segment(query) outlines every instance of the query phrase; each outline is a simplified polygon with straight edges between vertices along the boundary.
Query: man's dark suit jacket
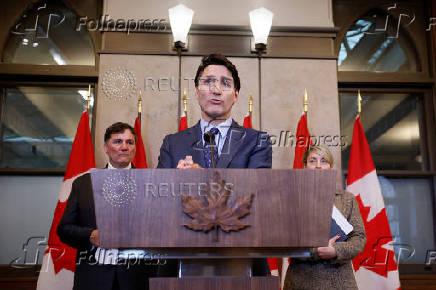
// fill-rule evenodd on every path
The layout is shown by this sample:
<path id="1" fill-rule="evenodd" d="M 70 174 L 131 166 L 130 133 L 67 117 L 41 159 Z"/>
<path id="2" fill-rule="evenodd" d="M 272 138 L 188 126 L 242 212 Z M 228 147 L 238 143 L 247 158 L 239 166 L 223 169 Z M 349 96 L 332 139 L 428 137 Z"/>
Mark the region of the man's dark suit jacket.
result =
<path id="1" fill-rule="evenodd" d="M 247 128 L 242 127 L 234 121 L 228 131 L 224 145 L 218 160 L 216 164 L 216 168 L 271 168 L 272 162 L 272 151 L 270 139 L 267 133 Z M 202 139 L 200 125 L 199 121 L 195 126 L 174 134 L 167 135 L 164 139 L 160 152 L 158 168 L 176 168 L 179 160 L 184 159 L 187 155 L 191 155 L 194 162 L 205 168 Z"/>
<path id="2" fill-rule="evenodd" d="M 272 164 L 272 149 L 270 139 L 267 133 L 248 128 L 242 127 L 234 121 L 229 129 L 223 148 L 216 164 L 216 168 L 271 168 Z M 183 159 L 188 155 L 192 156 L 194 162 L 205 168 L 202 138 L 200 126 L 200 121 L 196 125 L 180 132 L 166 136 L 161 147 L 159 159 L 158 168 L 176 168 L 179 160 Z M 258 276 L 263 276 L 271 274 L 270 273 L 266 259 L 255 259 L 253 265 L 253 275 Z M 173 260 L 159 270 L 159 276 L 175 276 L 177 273 L 177 265 Z"/>
<path id="3" fill-rule="evenodd" d="M 114 280 L 118 281 L 119 289 L 148 289 L 148 276 L 156 276 L 157 266 L 153 266 L 141 264 L 137 265 L 129 265 L 128 270 L 126 265 L 98 265 L 94 256 L 96 249 L 90 242 L 90 237 L 92 230 L 97 229 L 96 224 L 94 201 L 90 174 L 87 173 L 77 178 L 73 183 L 71 191 L 64 214 L 57 228 L 57 234 L 62 242 L 78 250 L 76 260 L 77 265 L 74 277 L 74 289 L 113 289 Z"/>

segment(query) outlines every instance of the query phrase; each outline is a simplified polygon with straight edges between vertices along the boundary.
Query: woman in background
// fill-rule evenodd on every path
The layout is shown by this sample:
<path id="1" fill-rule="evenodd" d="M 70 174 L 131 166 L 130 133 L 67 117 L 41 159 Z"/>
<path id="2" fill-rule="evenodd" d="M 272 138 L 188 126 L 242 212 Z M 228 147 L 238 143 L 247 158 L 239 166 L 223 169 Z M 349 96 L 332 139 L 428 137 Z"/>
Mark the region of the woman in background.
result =
<path id="1" fill-rule="evenodd" d="M 363 223 L 361 217 L 358 204 L 353 194 L 342 190 L 337 190 L 335 194 L 335 201 L 334 203 L 337 208 L 353 227 L 353 231 L 349 233 L 344 241 L 336 241 L 341 237 L 338 235 L 332 237 L 326 247 L 320 247 L 314 250 L 311 258 L 307 259 L 291 259 L 291 263 L 288 268 L 284 285 L 284 290 L 297 289 L 358 289 L 355 279 L 352 267 L 351 260 L 356 256 L 363 251 L 366 241 L 366 237 Z M 333 158 L 331 153 L 327 147 L 321 146 L 310 146 L 303 157 L 303 163 L 306 169 L 331 169 L 333 166 Z"/>

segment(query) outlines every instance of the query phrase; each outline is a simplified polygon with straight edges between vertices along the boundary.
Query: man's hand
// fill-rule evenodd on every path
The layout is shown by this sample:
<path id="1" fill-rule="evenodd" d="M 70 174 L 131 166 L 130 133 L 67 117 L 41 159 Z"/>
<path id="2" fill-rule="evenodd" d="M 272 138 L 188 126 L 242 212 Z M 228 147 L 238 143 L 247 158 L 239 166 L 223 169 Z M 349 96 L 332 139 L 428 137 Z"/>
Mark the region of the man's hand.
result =
<path id="1" fill-rule="evenodd" d="M 177 167 L 177 169 L 202 169 L 202 167 L 198 164 L 193 162 L 192 158 L 193 157 L 188 155 L 188 156 L 184 157 L 186 158 L 184 159 L 179 160 Z"/>
<path id="2" fill-rule="evenodd" d="M 337 256 L 335 248 L 334 249 L 333 245 L 336 241 L 336 240 L 340 238 L 340 236 L 339 234 L 330 239 L 327 247 L 317 247 L 318 255 L 321 259 L 331 259 L 336 257 Z"/>
<path id="3" fill-rule="evenodd" d="M 93 245 L 98 246 L 99 246 L 99 237 L 98 230 L 96 229 L 92 231 L 90 237 L 90 241 Z"/>

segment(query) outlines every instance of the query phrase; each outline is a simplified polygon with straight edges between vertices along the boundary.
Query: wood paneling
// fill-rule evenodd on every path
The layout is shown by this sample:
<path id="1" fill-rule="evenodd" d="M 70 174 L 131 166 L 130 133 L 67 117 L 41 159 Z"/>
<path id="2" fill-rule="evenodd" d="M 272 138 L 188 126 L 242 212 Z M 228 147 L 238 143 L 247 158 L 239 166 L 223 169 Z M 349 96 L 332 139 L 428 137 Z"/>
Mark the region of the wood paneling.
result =
<path id="1" fill-rule="evenodd" d="M 33 277 L 19 278 L 15 277 L 13 278 L 0 278 L 0 289 L 7 290 L 11 290 L 15 289 L 20 290 L 32 290 L 36 289 L 37 283 L 37 277 Z"/>
<path id="2" fill-rule="evenodd" d="M 255 194 L 251 208 L 251 213 L 242 219 L 249 227 L 237 232 L 225 233 L 219 229 L 218 243 L 215 239 L 215 234 L 189 230 L 182 225 L 193 220 L 183 213 L 180 195 L 186 194 L 203 198 L 205 186 L 214 175 L 215 170 L 194 170 L 158 169 L 140 170 L 134 169 L 129 171 L 97 170 L 92 172 L 97 225 L 103 248 L 185 248 L 195 252 L 194 248 L 294 248 L 317 247 L 327 244 L 330 228 L 330 219 L 336 185 L 336 170 L 282 170 L 260 169 L 220 169 L 216 170 L 232 189 L 228 204 L 231 204 L 239 196 L 251 193 Z M 132 190 L 123 193 L 136 196 L 119 206 L 112 206 L 106 195 L 111 185 L 116 183 L 118 179 L 134 181 L 135 185 Z M 95 184 L 100 184 L 101 188 L 96 188 Z"/>
<path id="3" fill-rule="evenodd" d="M 314 58 L 337 59 L 334 50 L 334 33 L 322 31 L 320 32 L 299 32 L 287 33 L 281 32 L 269 37 L 268 42 L 267 50 L 263 57 L 309 58 Z M 177 53 L 173 50 L 172 35 L 168 33 L 132 33 L 128 34 L 123 32 L 103 32 L 103 41 L 101 53 L 136 54 L 157 54 L 174 55 Z M 251 51 L 251 42 L 252 36 L 247 34 L 243 31 L 232 31 L 227 33 L 223 31 L 218 32 L 200 33 L 193 32 L 188 35 L 188 50 L 183 55 L 201 56 L 216 52 L 219 52 L 227 56 L 257 57 L 257 54 Z"/>
<path id="4" fill-rule="evenodd" d="M 76 65 L 61 66 L 59 65 L 39 65 L 17 64 L 12 64 L 0 63 L 0 75 L 31 75 L 44 76 L 67 77 L 98 77 L 98 70 L 94 66 Z"/>
<path id="5" fill-rule="evenodd" d="M 436 289 L 436 275 L 400 275 L 401 289 L 406 290 L 425 290 Z"/>

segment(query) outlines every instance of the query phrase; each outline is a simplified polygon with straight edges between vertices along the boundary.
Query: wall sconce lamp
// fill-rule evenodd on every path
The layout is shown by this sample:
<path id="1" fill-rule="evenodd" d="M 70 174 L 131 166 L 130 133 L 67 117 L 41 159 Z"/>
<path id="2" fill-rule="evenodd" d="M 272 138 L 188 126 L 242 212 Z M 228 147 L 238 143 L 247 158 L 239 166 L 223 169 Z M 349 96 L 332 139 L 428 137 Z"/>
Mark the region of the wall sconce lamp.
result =
<path id="1" fill-rule="evenodd" d="M 191 26 L 194 13 L 194 11 L 182 4 L 178 5 L 168 9 L 169 13 L 169 19 L 174 41 L 174 45 L 175 49 L 179 52 L 182 50 L 187 50 L 187 36 Z"/>
<path id="2" fill-rule="evenodd" d="M 263 7 L 256 9 L 249 12 L 250 22 L 251 28 L 253 33 L 255 46 L 255 51 L 260 54 L 266 50 L 267 41 L 270 30 L 272 25 L 272 21 L 274 14 L 269 10 Z"/>

